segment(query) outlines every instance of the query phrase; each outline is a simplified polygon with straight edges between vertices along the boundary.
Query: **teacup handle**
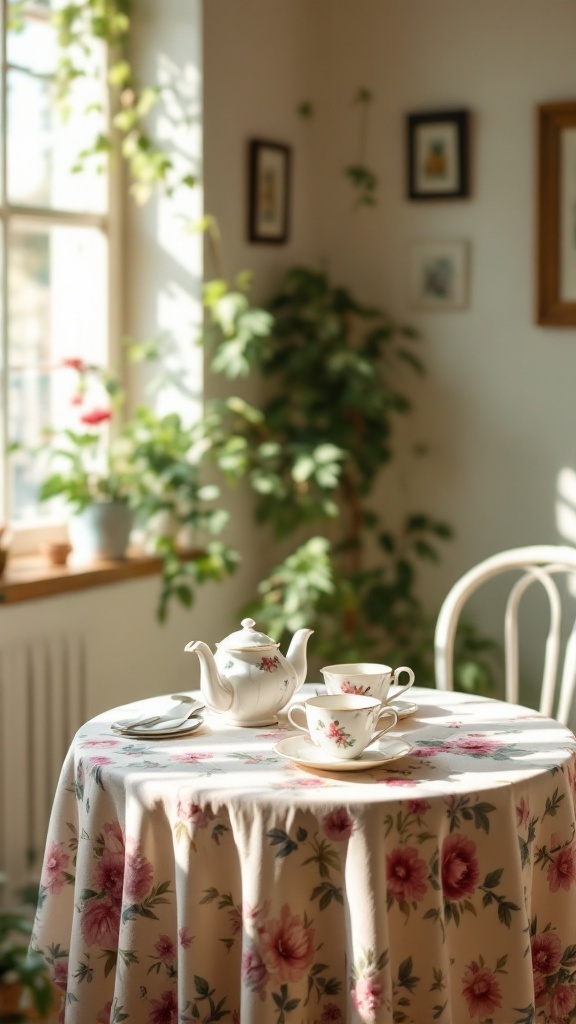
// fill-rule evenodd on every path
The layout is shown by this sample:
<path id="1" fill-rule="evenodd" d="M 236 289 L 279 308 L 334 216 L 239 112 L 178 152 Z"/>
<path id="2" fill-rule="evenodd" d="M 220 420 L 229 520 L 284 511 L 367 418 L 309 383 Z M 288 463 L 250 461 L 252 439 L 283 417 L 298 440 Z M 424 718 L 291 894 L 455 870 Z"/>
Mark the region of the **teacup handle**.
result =
<path id="1" fill-rule="evenodd" d="M 292 716 L 294 712 L 304 715 L 305 722 L 306 720 L 306 711 L 304 705 L 301 703 L 296 703 L 288 708 L 288 716 L 289 720 L 293 726 L 301 731 L 308 733 L 309 731 L 307 724 L 303 725 L 294 720 Z"/>
<path id="2" fill-rule="evenodd" d="M 393 694 L 393 700 L 402 693 L 408 690 L 413 685 L 415 678 L 413 670 L 406 666 L 401 666 L 394 671 L 393 677 L 394 685 L 398 687 L 397 691 Z M 398 683 L 398 678 L 401 673 L 407 673 L 409 678 L 405 684 Z"/>
<path id="3" fill-rule="evenodd" d="M 371 743 L 380 738 L 396 725 L 398 720 L 398 715 L 394 708 L 389 707 L 384 709 L 378 718 L 378 724 L 383 718 L 388 717 L 392 719 L 390 723 L 378 731 L 372 736 Z"/>

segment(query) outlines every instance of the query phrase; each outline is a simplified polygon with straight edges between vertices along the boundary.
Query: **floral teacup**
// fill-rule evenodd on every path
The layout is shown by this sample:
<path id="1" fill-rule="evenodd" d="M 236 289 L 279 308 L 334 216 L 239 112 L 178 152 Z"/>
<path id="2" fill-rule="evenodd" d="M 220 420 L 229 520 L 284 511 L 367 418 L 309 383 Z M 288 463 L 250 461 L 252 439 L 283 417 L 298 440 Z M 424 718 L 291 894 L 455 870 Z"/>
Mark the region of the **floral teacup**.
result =
<path id="1" fill-rule="evenodd" d="M 288 717 L 292 725 L 298 729 L 309 734 L 312 741 L 334 759 L 347 760 L 359 757 L 366 747 L 389 731 L 397 723 L 398 717 L 396 711 L 392 708 L 382 706 L 381 701 L 373 697 L 354 694 L 339 694 L 318 696 L 293 705 L 289 708 Z M 381 728 L 381 722 L 385 719 L 389 719 L 386 725 Z M 305 719 L 305 724 L 297 718 Z"/>
<path id="2" fill-rule="evenodd" d="M 320 670 L 323 676 L 328 694 L 359 694 L 377 698 L 382 704 L 397 698 L 412 686 L 415 678 L 414 671 L 405 665 L 395 669 L 387 665 L 372 663 L 343 663 L 324 667 Z M 409 677 L 406 683 L 400 684 L 398 680 L 402 673 L 406 673 Z M 395 684 L 394 692 L 390 693 L 391 684 Z"/>

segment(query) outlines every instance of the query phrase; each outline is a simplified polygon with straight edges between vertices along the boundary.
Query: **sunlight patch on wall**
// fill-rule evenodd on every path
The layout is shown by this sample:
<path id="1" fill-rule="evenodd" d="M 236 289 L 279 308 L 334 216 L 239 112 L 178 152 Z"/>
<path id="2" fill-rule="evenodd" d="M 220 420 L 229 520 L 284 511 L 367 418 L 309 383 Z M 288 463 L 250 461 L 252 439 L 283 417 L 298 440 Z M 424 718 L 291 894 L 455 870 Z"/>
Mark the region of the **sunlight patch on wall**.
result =
<path id="1" fill-rule="evenodd" d="M 576 471 L 568 467 L 564 467 L 558 475 L 557 484 L 556 517 L 556 525 L 562 539 L 573 545 L 576 545 Z M 576 580 L 572 577 L 568 577 L 568 588 L 572 594 L 576 595 Z"/>

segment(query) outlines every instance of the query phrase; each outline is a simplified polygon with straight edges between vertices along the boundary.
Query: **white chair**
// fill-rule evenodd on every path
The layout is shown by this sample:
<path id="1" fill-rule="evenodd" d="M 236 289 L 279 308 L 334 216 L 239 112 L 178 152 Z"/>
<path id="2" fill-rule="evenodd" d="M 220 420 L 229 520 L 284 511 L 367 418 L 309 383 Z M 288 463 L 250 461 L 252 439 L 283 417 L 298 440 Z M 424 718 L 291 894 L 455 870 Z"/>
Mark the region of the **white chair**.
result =
<path id="1" fill-rule="evenodd" d="M 554 717 L 563 724 L 567 724 L 576 682 L 576 621 L 572 627 L 566 644 L 563 665 L 559 673 L 562 615 L 562 602 L 554 575 L 560 573 L 576 573 L 576 548 L 566 546 L 538 545 L 504 551 L 487 558 L 464 574 L 452 587 L 442 604 L 435 629 L 435 666 L 436 688 L 444 690 L 453 690 L 453 663 L 454 641 L 459 616 L 465 603 L 476 588 L 495 576 L 511 570 L 521 571 L 521 576 L 513 583 L 506 606 L 504 630 L 505 660 L 505 693 L 507 701 L 518 704 L 518 613 L 521 598 L 534 581 L 541 583 L 549 598 L 550 618 L 545 650 L 540 704 L 539 711 L 552 717 L 558 679 L 560 679 L 557 708 Z"/>

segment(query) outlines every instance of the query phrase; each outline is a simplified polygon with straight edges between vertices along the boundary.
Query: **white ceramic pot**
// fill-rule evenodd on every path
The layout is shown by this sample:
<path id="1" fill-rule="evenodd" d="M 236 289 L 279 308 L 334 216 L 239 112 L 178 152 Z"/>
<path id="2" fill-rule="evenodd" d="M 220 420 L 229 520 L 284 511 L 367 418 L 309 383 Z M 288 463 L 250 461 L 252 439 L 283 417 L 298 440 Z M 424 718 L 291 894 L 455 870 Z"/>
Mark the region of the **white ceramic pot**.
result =
<path id="1" fill-rule="evenodd" d="M 89 561 L 97 559 L 110 560 L 123 559 L 126 555 L 134 515 L 132 510 L 123 502 L 113 501 L 109 502 L 95 502 L 70 518 L 69 532 L 75 559 Z"/>

